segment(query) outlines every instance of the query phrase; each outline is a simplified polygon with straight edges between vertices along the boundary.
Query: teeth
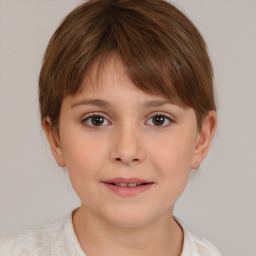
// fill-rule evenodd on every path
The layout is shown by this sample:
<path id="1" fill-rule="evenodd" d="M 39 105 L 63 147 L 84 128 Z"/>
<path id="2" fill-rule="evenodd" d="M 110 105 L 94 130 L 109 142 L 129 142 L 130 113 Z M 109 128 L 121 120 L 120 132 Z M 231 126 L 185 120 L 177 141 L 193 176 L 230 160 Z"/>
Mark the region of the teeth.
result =
<path id="1" fill-rule="evenodd" d="M 135 183 L 133 184 L 131 183 L 127 185 L 130 187 L 134 187 L 138 185 Z"/>
<path id="2" fill-rule="evenodd" d="M 115 185 L 123 187 L 135 187 L 140 184 L 132 183 L 115 183 Z"/>

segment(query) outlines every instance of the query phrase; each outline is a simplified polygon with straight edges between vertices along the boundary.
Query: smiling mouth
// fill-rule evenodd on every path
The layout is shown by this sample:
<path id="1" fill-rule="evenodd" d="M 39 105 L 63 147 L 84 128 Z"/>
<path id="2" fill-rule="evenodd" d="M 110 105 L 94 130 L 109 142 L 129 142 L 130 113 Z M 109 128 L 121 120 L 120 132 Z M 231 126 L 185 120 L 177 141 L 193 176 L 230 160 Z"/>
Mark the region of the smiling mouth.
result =
<path id="1" fill-rule="evenodd" d="M 152 182 L 135 178 L 125 179 L 127 178 L 115 178 L 103 182 L 107 188 L 113 192 L 117 195 L 124 197 L 131 196 L 135 196 L 151 188 L 151 186 L 155 183 L 153 182 Z"/>
<path id="2" fill-rule="evenodd" d="M 107 183 L 115 186 L 126 187 L 134 187 L 146 185 L 151 184 L 153 184 L 153 182 L 150 182 L 146 183 Z"/>
<path id="3" fill-rule="evenodd" d="M 146 185 L 151 184 L 153 184 L 154 183 L 146 180 L 144 180 L 137 178 L 130 178 L 116 177 L 118 178 L 108 179 L 110 180 L 105 180 L 104 183 L 110 184 L 115 186 L 126 187 L 133 187 Z"/>

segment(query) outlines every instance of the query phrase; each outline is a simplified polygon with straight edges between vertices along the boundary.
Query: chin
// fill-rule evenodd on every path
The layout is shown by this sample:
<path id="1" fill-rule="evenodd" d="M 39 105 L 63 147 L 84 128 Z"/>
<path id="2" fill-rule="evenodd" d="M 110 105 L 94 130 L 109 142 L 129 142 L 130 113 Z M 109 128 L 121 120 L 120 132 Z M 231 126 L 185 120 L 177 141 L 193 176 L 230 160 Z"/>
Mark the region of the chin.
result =
<path id="1" fill-rule="evenodd" d="M 118 211 L 112 212 L 108 215 L 110 216 L 105 216 L 111 224 L 117 227 L 126 228 L 135 228 L 143 226 L 150 222 L 151 218 L 153 218 L 153 216 L 149 216 L 145 211 L 142 212 L 129 210 L 125 211 L 120 210 L 122 211 Z"/>

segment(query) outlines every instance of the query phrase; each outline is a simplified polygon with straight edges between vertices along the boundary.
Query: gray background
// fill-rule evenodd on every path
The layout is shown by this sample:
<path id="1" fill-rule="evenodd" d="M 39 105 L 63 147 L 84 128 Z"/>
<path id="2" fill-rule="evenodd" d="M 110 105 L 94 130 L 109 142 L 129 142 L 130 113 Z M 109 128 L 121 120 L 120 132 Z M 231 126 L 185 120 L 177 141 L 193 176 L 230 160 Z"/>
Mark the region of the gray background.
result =
<path id="1" fill-rule="evenodd" d="M 192 19 L 202 33 L 207 42 L 215 71 L 215 81 L 218 98 L 219 118 L 218 129 L 210 152 L 197 174 L 192 173 L 188 186 L 176 205 L 175 213 L 189 228 L 213 242 L 227 256 L 256 256 L 256 156 L 256 28 L 256 0 L 175 0 L 174 2 Z M 50 37 L 60 22 L 69 11 L 82 2 L 77 0 L 0 0 L 0 167 L 0 237 L 10 235 L 25 229 L 48 224 L 65 216 L 75 207 L 79 205 L 79 201 L 72 189 L 65 172 L 56 165 L 51 155 L 44 135 L 40 127 L 37 98 L 37 81 L 43 54 Z"/>

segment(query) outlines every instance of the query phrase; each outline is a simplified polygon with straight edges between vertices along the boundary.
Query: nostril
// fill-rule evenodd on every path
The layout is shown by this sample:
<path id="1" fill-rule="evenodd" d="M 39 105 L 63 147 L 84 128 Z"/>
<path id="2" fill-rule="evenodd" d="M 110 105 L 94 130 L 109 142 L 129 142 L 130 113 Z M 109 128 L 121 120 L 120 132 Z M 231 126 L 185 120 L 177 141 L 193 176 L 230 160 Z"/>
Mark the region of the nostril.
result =
<path id="1" fill-rule="evenodd" d="M 115 157 L 116 161 L 120 162 L 124 162 L 125 163 L 126 162 L 123 158 L 123 161 L 122 158 L 117 157 L 116 159 Z M 135 162 L 139 162 L 139 159 L 137 158 L 135 158 L 131 160 L 130 162 L 137 163 Z M 129 162 L 128 160 L 127 163 L 128 162 Z"/>

